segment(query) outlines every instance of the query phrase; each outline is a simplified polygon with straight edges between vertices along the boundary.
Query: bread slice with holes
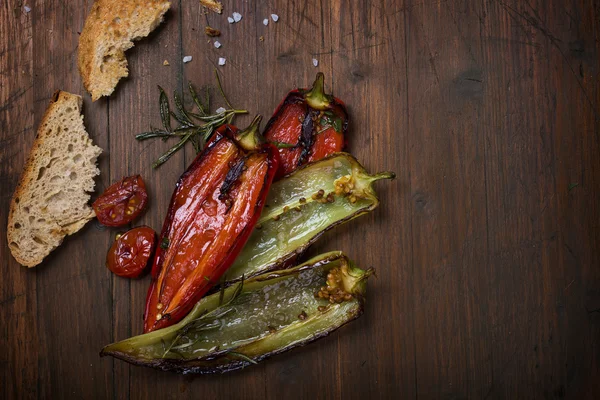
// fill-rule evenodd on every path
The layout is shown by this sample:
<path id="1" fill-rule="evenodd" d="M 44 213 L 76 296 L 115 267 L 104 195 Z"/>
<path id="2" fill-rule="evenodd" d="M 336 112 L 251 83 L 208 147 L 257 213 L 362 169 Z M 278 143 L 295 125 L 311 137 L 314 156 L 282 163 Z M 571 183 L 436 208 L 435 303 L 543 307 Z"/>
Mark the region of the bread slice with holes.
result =
<path id="1" fill-rule="evenodd" d="M 170 7 L 170 2 L 162 0 L 95 0 L 80 35 L 78 53 L 78 66 L 85 88 L 92 96 L 93 102 L 101 97 L 111 95 L 119 80 L 124 77 L 128 76 L 128 64 L 124 52 L 134 46 L 133 42 L 149 35 L 162 21 L 164 15 Z"/>
<path id="2" fill-rule="evenodd" d="M 14 258 L 22 265 L 30 267 L 36 266 L 53 250 L 60 245 L 65 236 L 76 232 L 95 216 L 93 209 L 88 204 L 90 194 L 94 189 L 94 178 L 100 172 L 96 165 L 96 160 L 103 150 L 94 144 L 85 129 L 81 112 L 82 97 L 62 91 L 57 91 L 54 95 L 40 125 L 26 164 L 12 198 L 9 212 L 7 232 L 8 245 Z"/>

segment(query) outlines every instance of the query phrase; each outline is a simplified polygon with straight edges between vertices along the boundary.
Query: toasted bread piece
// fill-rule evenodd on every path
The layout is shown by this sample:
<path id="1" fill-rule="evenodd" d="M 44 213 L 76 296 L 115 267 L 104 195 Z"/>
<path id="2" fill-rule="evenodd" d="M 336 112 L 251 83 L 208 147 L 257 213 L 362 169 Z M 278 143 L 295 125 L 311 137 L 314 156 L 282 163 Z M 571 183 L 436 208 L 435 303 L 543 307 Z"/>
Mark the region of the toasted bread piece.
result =
<path id="1" fill-rule="evenodd" d="M 161 23 L 164 15 L 170 7 L 170 2 L 162 0 L 95 0 L 80 35 L 78 53 L 78 66 L 85 88 L 92 96 L 93 101 L 113 93 L 114 89 L 121 78 L 128 76 L 127 60 L 124 52 L 134 46 L 133 41 L 138 40 L 145 37 Z"/>
<path id="2" fill-rule="evenodd" d="M 61 244 L 65 236 L 76 232 L 95 216 L 93 209 L 88 204 L 90 194 L 94 189 L 94 178 L 100 172 L 96 165 L 97 158 L 103 150 L 94 144 L 85 129 L 81 113 L 82 97 L 62 91 L 56 91 L 38 129 L 38 131 L 17 187 L 13 195 L 9 212 L 7 232 L 8 245 L 14 258 L 22 265 L 32 267 L 38 264 L 54 249 Z"/>

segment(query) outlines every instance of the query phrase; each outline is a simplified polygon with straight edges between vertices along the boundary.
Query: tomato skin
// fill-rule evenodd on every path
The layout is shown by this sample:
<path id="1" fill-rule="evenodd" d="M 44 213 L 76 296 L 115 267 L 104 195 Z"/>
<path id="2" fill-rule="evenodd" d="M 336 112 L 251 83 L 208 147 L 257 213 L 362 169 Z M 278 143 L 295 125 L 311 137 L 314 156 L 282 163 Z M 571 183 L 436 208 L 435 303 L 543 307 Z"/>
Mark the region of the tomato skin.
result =
<path id="1" fill-rule="evenodd" d="M 133 175 L 135 176 L 126 177 L 108 187 L 96 200 L 92 205 L 99 222 L 103 225 L 107 226 L 116 227 L 126 225 L 138 217 L 145 210 L 148 200 L 148 196 L 144 182 L 140 175 Z"/>
<path id="2" fill-rule="evenodd" d="M 141 226 L 132 229 L 126 232 L 116 239 L 109 250 L 107 256 L 106 265 L 109 270 L 120 277 L 131 278 L 137 278 L 145 271 L 153 255 L 156 243 L 156 233 L 152 228 L 145 226 Z"/>

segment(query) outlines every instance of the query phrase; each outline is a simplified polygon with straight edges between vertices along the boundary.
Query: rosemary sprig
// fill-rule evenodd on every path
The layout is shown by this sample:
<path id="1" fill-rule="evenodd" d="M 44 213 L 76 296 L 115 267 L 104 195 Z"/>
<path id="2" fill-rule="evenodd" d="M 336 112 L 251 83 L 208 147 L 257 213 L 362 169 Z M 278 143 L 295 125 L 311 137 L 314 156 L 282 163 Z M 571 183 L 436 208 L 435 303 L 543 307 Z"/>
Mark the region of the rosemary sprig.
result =
<path id="1" fill-rule="evenodd" d="M 229 101 L 226 96 L 222 88 L 221 81 L 217 70 L 215 69 L 214 71 L 216 79 L 220 93 L 226 103 L 229 107 L 230 109 L 234 109 L 234 108 Z"/>
<path id="2" fill-rule="evenodd" d="M 272 140 L 271 141 L 268 141 L 277 148 L 279 149 L 294 148 L 298 146 L 295 144 L 286 143 Z"/>
<path id="3" fill-rule="evenodd" d="M 198 342 L 201 338 L 200 336 L 196 340 L 183 343 L 179 343 L 183 337 L 187 335 L 191 330 L 200 331 L 216 329 L 220 327 L 221 323 L 219 320 L 234 310 L 233 308 L 225 308 L 238 298 L 242 292 L 244 283 L 244 276 L 236 287 L 227 302 L 216 309 L 208 313 L 205 312 L 198 317 L 186 324 L 178 333 L 168 347 L 163 343 L 164 352 L 161 358 L 165 358 L 167 354 L 173 350 L 180 350 L 192 346 Z"/>
<path id="4" fill-rule="evenodd" d="M 231 351 L 228 352 L 224 355 L 227 356 L 233 356 L 238 358 L 244 361 L 246 361 L 250 363 L 255 365 L 258 364 L 256 361 L 246 355 L 242 353 Z"/>
<path id="5" fill-rule="evenodd" d="M 245 114 L 248 110 L 236 109 L 226 97 L 218 74 L 215 69 L 215 75 L 219 92 L 229 108 L 222 112 L 210 114 L 210 95 L 207 87 L 205 102 L 201 101 L 192 84 L 188 82 L 188 88 L 191 97 L 198 111 L 197 113 L 185 109 L 182 97 L 179 93 L 174 92 L 173 98 L 176 110 L 171 110 L 168 96 L 162 87 L 158 87 L 160 92 L 159 101 L 159 107 L 163 129 L 154 129 L 136 135 L 136 139 L 141 141 L 154 138 L 160 138 L 164 140 L 171 138 L 179 138 L 178 142 L 169 149 L 152 164 L 153 168 L 157 168 L 165 162 L 188 142 L 191 142 L 196 152 L 201 151 L 205 144 L 216 128 L 224 124 L 229 124 L 237 114 Z M 174 130 L 171 123 L 172 118 L 177 121 L 178 125 Z"/>

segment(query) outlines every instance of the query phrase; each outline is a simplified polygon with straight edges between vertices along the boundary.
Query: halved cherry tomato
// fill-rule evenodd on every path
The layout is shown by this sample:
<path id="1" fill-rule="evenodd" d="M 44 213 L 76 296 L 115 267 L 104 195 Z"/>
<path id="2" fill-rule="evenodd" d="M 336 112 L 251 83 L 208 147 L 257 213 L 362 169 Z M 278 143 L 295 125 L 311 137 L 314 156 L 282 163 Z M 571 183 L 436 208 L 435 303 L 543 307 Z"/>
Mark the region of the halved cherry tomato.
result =
<path id="1" fill-rule="evenodd" d="M 121 226 L 129 223 L 140 215 L 147 205 L 148 197 L 145 185 L 140 175 L 134 175 L 136 176 L 126 177 L 108 187 L 104 192 L 92 205 L 93 208 L 100 223 L 107 226 Z"/>
<path id="2" fill-rule="evenodd" d="M 107 268 L 120 277 L 135 278 L 141 275 L 146 268 L 153 253 L 156 241 L 156 234 L 152 228 L 146 226 L 142 226 L 129 230 L 117 238 L 109 250 L 106 263 Z"/>

